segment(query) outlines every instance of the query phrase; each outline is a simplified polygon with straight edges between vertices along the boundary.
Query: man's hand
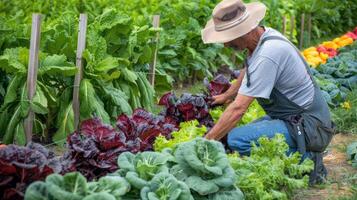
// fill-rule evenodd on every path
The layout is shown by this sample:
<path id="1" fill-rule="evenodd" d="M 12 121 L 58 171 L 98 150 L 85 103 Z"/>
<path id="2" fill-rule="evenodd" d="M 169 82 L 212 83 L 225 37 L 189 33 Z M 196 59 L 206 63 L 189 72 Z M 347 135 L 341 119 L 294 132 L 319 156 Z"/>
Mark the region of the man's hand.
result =
<path id="1" fill-rule="evenodd" d="M 213 96 L 212 98 L 213 102 L 212 103 L 213 105 L 222 104 L 228 104 L 232 102 L 236 97 L 239 89 L 241 85 L 243 78 L 245 74 L 245 69 L 242 69 L 240 74 L 236 81 L 233 83 L 232 84 L 230 88 L 224 93 L 220 95 Z"/>
<path id="2" fill-rule="evenodd" d="M 238 94 L 237 97 L 234 102 L 231 103 L 226 109 L 216 124 L 209 132 L 205 137 L 206 139 L 210 139 L 219 140 L 224 137 L 227 133 L 233 129 L 239 121 L 255 98 L 253 97 Z"/>
<path id="3" fill-rule="evenodd" d="M 228 104 L 232 102 L 232 100 L 226 93 L 222 93 L 224 94 L 213 96 L 212 99 L 213 100 L 212 105 Z"/>

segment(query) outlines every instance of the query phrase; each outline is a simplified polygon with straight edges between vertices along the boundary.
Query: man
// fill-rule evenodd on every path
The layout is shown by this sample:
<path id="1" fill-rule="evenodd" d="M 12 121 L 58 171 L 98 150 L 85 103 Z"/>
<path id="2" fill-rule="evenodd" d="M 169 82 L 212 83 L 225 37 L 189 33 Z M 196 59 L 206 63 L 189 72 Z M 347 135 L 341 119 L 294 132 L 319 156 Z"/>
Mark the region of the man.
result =
<path id="1" fill-rule="evenodd" d="M 252 141 L 256 142 L 258 138 L 264 135 L 271 137 L 278 133 L 284 134 L 291 153 L 298 150 L 305 157 L 310 157 L 315 163 L 315 168 L 310 177 L 310 184 L 322 182 L 327 173 L 322 161 L 322 153 L 331 140 L 333 133 L 333 126 L 327 104 L 324 100 L 319 89 L 309 71 L 309 67 L 295 46 L 287 40 L 284 36 L 274 29 L 260 26 L 258 25 L 265 16 L 266 8 L 262 3 L 257 2 L 245 4 L 240 0 L 222 0 L 213 11 L 213 17 L 202 31 L 202 38 L 204 43 L 224 43 L 225 47 L 229 47 L 239 51 L 248 50 L 248 57 L 245 61 L 245 66 L 237 80 L 226 93 L 213 97 L 214 103 L 219 104 L 225 103 L 235 98 L 229 105 L 217 123 L 206 136 L 207 139 L 219 140 L 228 134 L 228 146 L 243 155 L 249 155 Z M 256 99 L 266 112 L 268 116 L 248 125 L 239 128 L 235 127 L 246 111 L 249 106 Z"/>

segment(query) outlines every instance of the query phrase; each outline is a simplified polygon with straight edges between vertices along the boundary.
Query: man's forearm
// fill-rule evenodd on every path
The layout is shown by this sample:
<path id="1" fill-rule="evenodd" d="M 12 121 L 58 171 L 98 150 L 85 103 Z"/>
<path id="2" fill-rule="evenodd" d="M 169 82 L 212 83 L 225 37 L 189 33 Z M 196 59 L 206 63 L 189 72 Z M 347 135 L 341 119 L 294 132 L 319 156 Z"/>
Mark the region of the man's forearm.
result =
<path id="1" fill-rule="evenodd" d="M 228 97 L 230 99 L 234 99 L 236 96 L 240 87 L 245 74 L 245 69 L 246 68 L 242 69 L 238 78 L 237 79 L 225 93 Z"/>
<path id="2" fill-rule="evenodd" d="M 238 110 L 240 109 L 236 107 L 235 102 L 232 102 L 226 109 L 220 118 L 217 123 L 210 131 L 206 136 L 207 139 L 210 139 L 219 140 L 225 136 L 228 132 L 234 128 L 244 114 L 244 111 Z"/>

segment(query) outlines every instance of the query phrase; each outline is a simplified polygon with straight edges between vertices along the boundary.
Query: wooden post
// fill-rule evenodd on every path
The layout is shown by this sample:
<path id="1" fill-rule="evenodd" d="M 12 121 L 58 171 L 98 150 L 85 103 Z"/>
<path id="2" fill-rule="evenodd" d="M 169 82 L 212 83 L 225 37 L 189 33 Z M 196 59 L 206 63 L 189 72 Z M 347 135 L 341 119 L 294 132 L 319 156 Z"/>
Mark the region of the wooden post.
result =
<path id="1" fill-rule="evenodd" d="M 149 81 L 154 88 L 155 80 L 155 73 L 157 60 L 157 56 L 159 40 L 160 34 L 158 33 L 157 32 L 155 40 L 156 46 L 155 44 L 155 49 L 153 57 L 153 61 L 150 66 L 149 75 Z M 160 19 L 160 15 L 154 15 L 153 18 L 153 26 L 154 28 L 158 28 L 159 27 Z"/>
<path id="2" fill-rule="evenodd" d="M 31 36 L 30 45 L 29 60 L 28 69 L 27 82 L 28 98 L 30 102 L 31 102 L 36 92 L 37 73 L 38 67 L 40 37 L 41 25 L 41 15 L 39 14 L 33 14 L 32 17 L 32 25 Z M 34 116 L 35 117 L 34 113 L 30 108 L 28 116 L 24 123 L 25 127 L 26 143 L 32 142 Z"/>
<path id="3" fill-rule="evenodd" d="M 285 35 L 286 33 L 286 24 L 287 20 L 286 22 L 286 17 L 284 14 L 283 19 L 283 23 L 282 34 Z"/>
<path id="4" fill-rule="evenodd" d="M 82 59 L 82 55 L 85 48 L 86 43 L 86 39 L 87 19 L 87 15 L 85 14 L 80 14 L 79 23 L 79 30 L 77 44 L 76 61 L 76 65 L 78 69 L 78 71 L 75 77 L 74 83 L 73 96 L 73 101 L 74 121 L 74 126 L 76 130 L 79 128 L 80 114 L 80 107 L 79 90 L 83 72 Z"/>
<path id="5" fill-rule="evenodd" d="M 293 39 L 294 29 L 295 25 L 294 27 L 295 22 L 295 18 L 294 15 L 292 15 L 290 21 L 290 35 L 289 39 L 292 40 Z"/>
<path id="6" fill-rule="evenodd" d="M 301 16 L 301 24 L 300 39 L 300 49 L 302 49 L 304 41 L 304 35 L 305 19 L 305 14 L 304 12 Z"/>
<path id="7" fill-rule="evenodd" d="M 308 16 L 308 39 L 307 43 L 309 46 L 311 42 L 311 38 L 312 26 L 312 17 L 311 12 Z"/>

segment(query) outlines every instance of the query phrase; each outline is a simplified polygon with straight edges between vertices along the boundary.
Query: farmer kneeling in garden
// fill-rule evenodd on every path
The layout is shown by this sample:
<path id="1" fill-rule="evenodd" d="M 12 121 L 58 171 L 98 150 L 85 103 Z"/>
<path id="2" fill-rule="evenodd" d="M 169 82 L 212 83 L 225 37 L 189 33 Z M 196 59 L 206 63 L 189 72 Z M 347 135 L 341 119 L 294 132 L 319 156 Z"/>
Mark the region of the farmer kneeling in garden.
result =
<path id="1" fill-rule="evenodd" d="M 242 155 L 249 155 L 252 141 L 256 142 L 263 135 L 271 137 L 278 133 L 284 134 L 290 149 L 288 153 L 298 151 L 303 154 L 303 158 L 310 157 L 315 163 L 315 169 L 310 175 L 310 184 L 321 183 L 328 173 L 322 162 L 322 153 L 331 141 L 334 132 L 328 106 L 321 94 L 320 90 L 309 71 L 309 67 L 297 48 L 281 34 L 277 31 L 271 28 L 259 26 L 260 21 L 264 18 L 266 10 L 264 4 L 258 2 L 245 4 L 240 0 L 224 0 L 216 6 L 213 12 L 213 17 L 202 31 L 202 36 L 204 43 L 224 43 L 225 47 L 229 47 L 239 51 L 248 50 L 248 56 L 245 62 L 245 66 L 237 80 L 226 93 L 213 97 L 214 104 L 223 104 L 235 99 L 226 109 L 218 122 L 205 137 L 209 139 L 219 140 L 227 135 L 228 146 Z M 249 106 L 256 99 L 266 112 L 267 116 L 248 125 L 236 128 L 236 124 L 242 117 Z"/>

